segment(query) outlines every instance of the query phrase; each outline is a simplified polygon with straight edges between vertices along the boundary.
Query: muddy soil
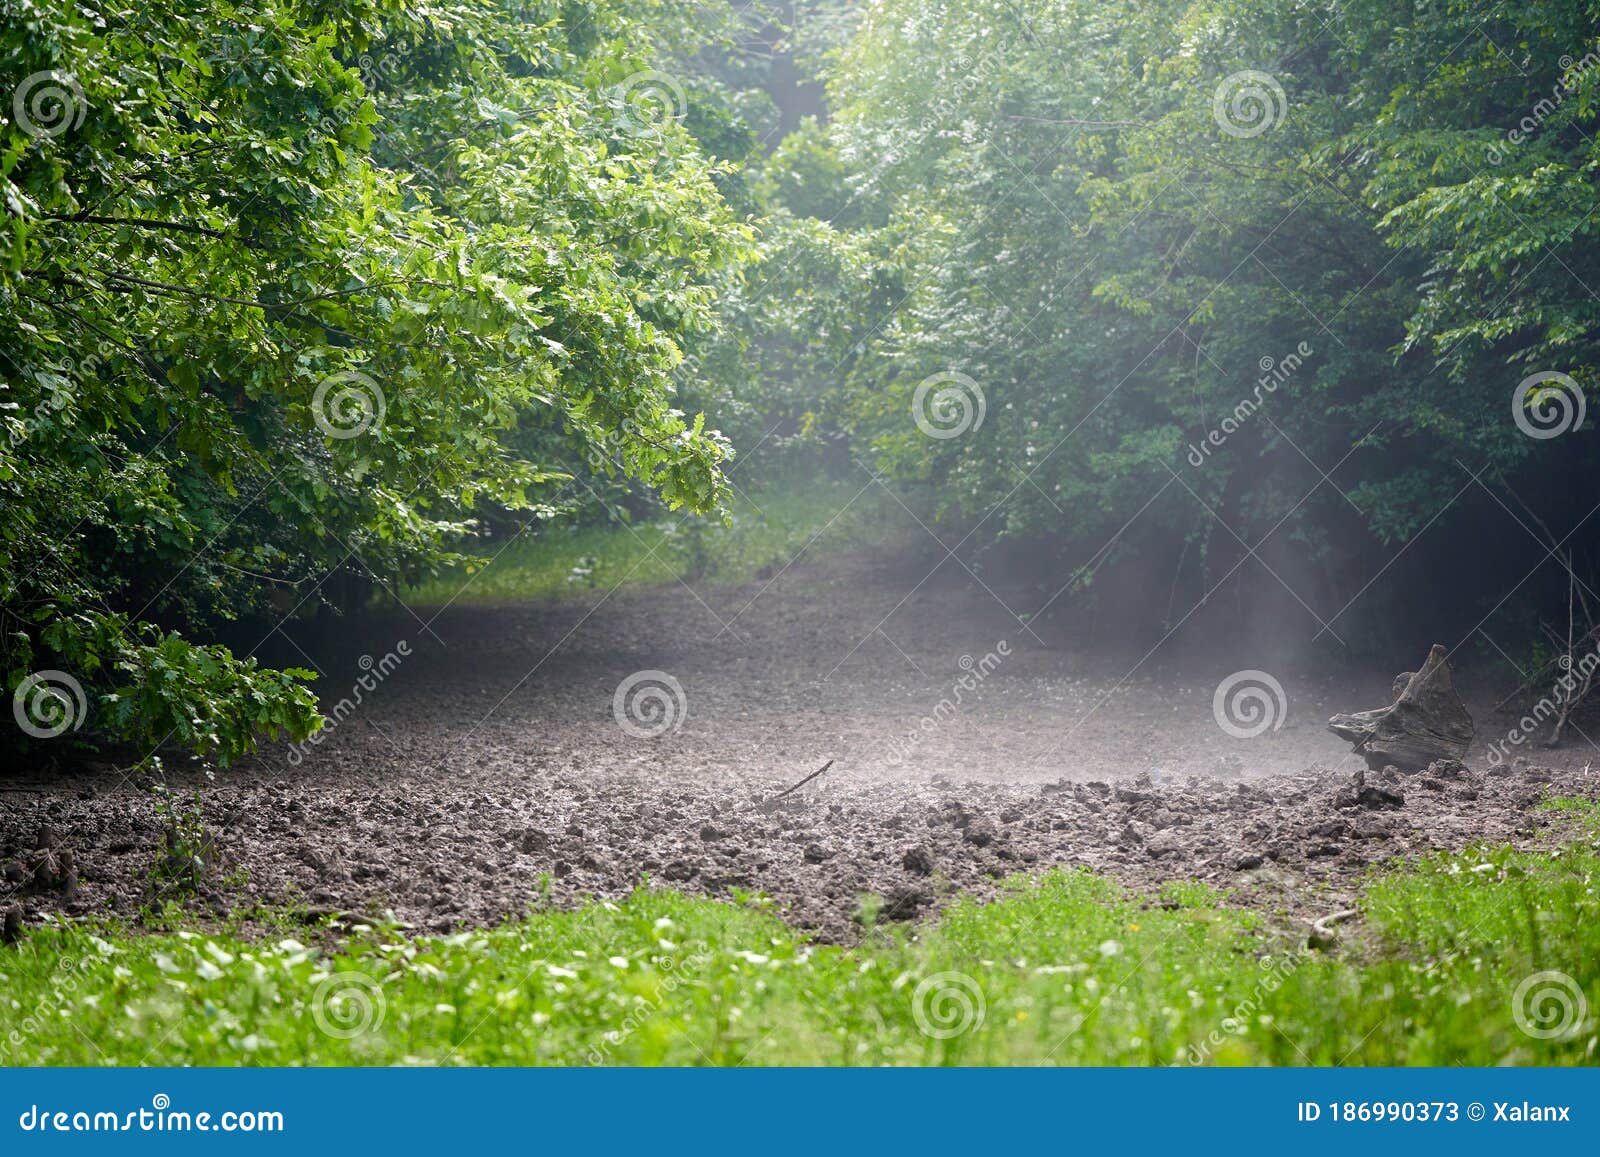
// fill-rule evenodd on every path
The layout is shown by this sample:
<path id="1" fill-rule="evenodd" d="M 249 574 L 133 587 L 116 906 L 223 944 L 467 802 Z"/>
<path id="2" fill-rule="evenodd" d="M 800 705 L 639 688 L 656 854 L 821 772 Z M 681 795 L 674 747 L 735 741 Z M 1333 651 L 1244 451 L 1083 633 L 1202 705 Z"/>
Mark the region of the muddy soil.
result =
<path id="1" fill-rule="evenodd" d="M 324 710 L 349 700 L 318 744 L 268 750 L 204 789 L 203 817 L 217 840 L 216 868 L 193 905 L 201 916 L 260 905 L 305 907 L 310 913 L 387 913 L 429 932 L 496 922 L 542 904 L 624 895 L 644 879 L 703 894 L 767 893 L 790 921 L 831 941 L 856 938 L 862 895 L 879 896 L 879 919 L 922 919 L 959 894 L 989 895 L 1002 876 L 1060 865 L 1087 865 L 1147 891 L 1170 879 L 1202 879 L 1279 910 L 1310 917 L 1343 906 L 1369 865 L 1485 839 L 1536 844 L 1551 820 L 1533 807 L 1546 792 L 1600 795 L 1588 740 L 1491 768 L 1481 746 L 1515 723 L 1488 711 L 1493 695 L 1469 691 L 1481 741 L 1465 762 L 1402 778 L 1369 774 L 1323 726 L 1332 712 L 1382 705 L 1394 673 L 1239 655 L 1208 659 L 1138 644 L 1091 650 L 1048 621 L 1019 619 L 1028 594 L 960 566 L 889 549 L 789 567 L 773 579 L 742 586 L 588 593 L 554 605 L 404 610 L 360 625 L 364 651 L 341 650 L 306 627 L 286 627 L 288 643 L 323 672 Z M 23 768 L 0 779 L 0 905 L 20 899 L 31 921 L 49 912 L 133 914 L 152 897 L 149 868 L 161 852 L 162 824 L 146 787 L 109 767 L 70 774 Z M 1269 669 L 1284 689 L 1260 735 L 1244 738 L 1260 716 L 1218 724 L 1212 700 L 1219 682 L 1243 668 Z M 780 800 L 774 797 L 831 759 L 830 770 Z M 176 769 L 179 788 L 199 778 Z"/>

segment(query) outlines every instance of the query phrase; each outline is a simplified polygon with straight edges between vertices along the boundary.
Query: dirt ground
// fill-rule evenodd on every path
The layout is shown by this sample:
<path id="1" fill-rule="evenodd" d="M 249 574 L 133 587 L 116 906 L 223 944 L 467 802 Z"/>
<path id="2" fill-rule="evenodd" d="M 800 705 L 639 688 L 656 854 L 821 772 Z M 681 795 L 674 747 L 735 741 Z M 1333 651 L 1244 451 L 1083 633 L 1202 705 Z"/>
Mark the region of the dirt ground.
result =
<path id="1" fill-rule="evenodd" d="M 317 745 L 281 746 L 222 774 L 204 793 L 204 819 L 218 837 L 218 868 L 194 904 L 202 914 L 258 905 L 393 915 L 416 928 L 436 931 L 516 917 L 531 904 L 623 895 L 645 878 L 707 895 L 766 892 L 792 922 L 830 940 L 851 940 L 863 893 L 883 897 L 880 919 L 923 918 L 958 893 L 988 894 L 1001 876 L 1056 865 L 1088 865 L 1146 890 L 1168 879 L 1200 879 L 1305 917 L 1343 907 L 1369 864 L 1486 839 L 1536 843 L 1550 820 L 1531 809 L 1545 791 L 1600 795 L 1587 739 L 1491 769 L 1481 746 L 1514 724 L 1468 688 L 1481 740 L 1463 767 L 1353 786 L 1361 762 L 1324 728 L 1329 714 L 1385 704 L 1393 671 L 1317 676 L 1240 656 L 1207 660 L 1138 644 L 1088 650 L 1051 622 L 1018 620 L 1027 595 L 993 574 L 977 580 L 956 562 L 885 549 L 792 566 L 773 579 L 742 586 L 586 593 L 555 605 L 403 611 L 363 625 L 366 650 L 340 653 L 305 627 L 290 632 L 325 675 L 320 691 L 336 720 Z M 162 829 L 150 792 L 110 767 L 70 775 L 23 769 L 0 779 L 0 863 L 31 921 L 46 912 L 132 914 L 146 902 Z M 1248 666 L 1271 669 L 1284 698 L 1259 704 L 1274 724 L 1253 738 L 1228 733 L 1212 711 L 1218 683 Z M 831 759 L 830 770 L 780 800 L 773 797 Z"/>

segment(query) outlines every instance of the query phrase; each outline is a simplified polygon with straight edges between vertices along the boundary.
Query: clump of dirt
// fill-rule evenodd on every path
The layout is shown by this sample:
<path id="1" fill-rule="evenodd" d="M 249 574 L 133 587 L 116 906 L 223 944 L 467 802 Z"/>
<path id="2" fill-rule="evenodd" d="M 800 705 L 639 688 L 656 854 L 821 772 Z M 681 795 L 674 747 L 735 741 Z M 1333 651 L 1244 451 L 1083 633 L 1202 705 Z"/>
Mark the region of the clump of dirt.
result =
<path id="1" fill-rule="evenodd" d="M 958 894 L 985 896 L 1008 874 L 1060 866 L 1092 867 L 1142 892 L 1174 879 L 1201 880 L 1303 916 L 1327 910 L 1328 896 L 1352 892 L 1369 865 L 1487 839 L 1529 845 L 1551 821 L 1534 807 L 1548 793 L 1595 793 L 1596 781 L 1585 773 L 1526 767 L 1489 776 L 1456 764 L 1415 776 L 1297 774 L 1240 783 L 1195 777 L 1157 785 L 1147 778 L 997 785 L 985 782 L 821 783 L 776 807 L 763 805 L 770 793 L 673 789 L 653 780 L 595 790 L 547 773 L 517 794 L 411 784 L 406 791 L 376 792 L 273 781 L 212 789 L 205 810 L 229 873 L 204 887 L 195 903 L 218 916 L 237 906 L 299 902 L 317 913 L 386 911 L 423 930 L 438 931 L 514 918 L 547 894 L 558 904 L 623 895 L 647 878 L 694 893 L 725 897 L 735 890 L 768 893 L 791 921 L 824 939 L 847 942 L 858 936 L 862 895 L 876 894 L 878 920 L 925 918 Z M 0 822 L 0 851 L 8 885 L 30 921 L 45 913 L 135 912 L 144 900 L 140 873 L 161 854 L 162 822 L 142 793 L 106 791 L 87 799 L 12 794 Z M 77 866 L 76 889 L 35 886 L 45 862 Z M 41 829 L 52 831 L 49 857 L 33 846 Z"/>
<path id="2" fill-rule="evenodd" d="M 358 656 L 412 640 L 405 662 L 311 744 L 270 749 L 208 783 L 168 770 L 173 793 L 201 788 L 197 831 L 215 843 L 187 904 L 202 917 L 258 906 L 394 915 L 424 931 L 494 923 L 541 903 L 619 896 L 646 880 L 712 896 L 765 891 L 794 924 L 839 942 L 860 936 L 859 913 L 885 920 L 924 919 L 959 894 L 989 895 L 1003 876 L 1061 865 L 1094 868 L 1143 890 L 1173 879 L 1207 880 L 1274 907 L 1318 916 L 1372 864 L 1483 840 L 1533 842 L 1548 818 L 1532 808 L 1545 793 L 1600 794 L 1581 748 L 1548 753 L 1549 768 L 1439 764 L 1416 776 L 1369 772 L 1324 727 L 1333 709 L 1380 699 L 1393 673 L 1279 669 L 1284 709 L 1261 734 L 1245 739 L 1219 725 L 1213 694 L 1230 671 L 1276 665 L 1263 656 L 1197 657 L 1093 652 L 1041 618 L 1013 615 L 1039 592 L 976 581 L 945 552 L 931 567 L 900 552 L 795 564 L 772 581 L 742 587 L 609 592 L 550 606 L 453 607 L 425 620 L 408 612 L 359 624 L 360 651 L 338 651 L 309 624 L 281 627 L 324 673 L 324 701 L 338 702 L 367 670 Z M 0 910 L 21 903 L 30 922 L 47 912 L 135 914 L 147 899 L 169 825 L 152 793 L 113 768 L 0 780 Z M 671 714 L 619 717 L 618 691 L 646 675 L 673 700 Z M 1494 729 L 1482 706 L 1473 709 L 1482 734 Z M 832 754 L 835 764 L 799 788 Z"/>

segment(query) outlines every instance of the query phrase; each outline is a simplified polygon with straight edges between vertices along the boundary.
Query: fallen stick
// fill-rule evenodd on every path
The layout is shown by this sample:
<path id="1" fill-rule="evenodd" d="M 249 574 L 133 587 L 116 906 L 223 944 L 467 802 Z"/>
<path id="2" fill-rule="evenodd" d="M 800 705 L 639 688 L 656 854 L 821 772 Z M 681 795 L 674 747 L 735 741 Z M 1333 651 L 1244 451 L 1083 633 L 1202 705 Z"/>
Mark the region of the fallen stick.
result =
<path id="1" fill-rule="evenodd" d="M 825 772 L 832 766 L 835 760 L 830 758 L 823 766 L 794 785 L 772 797 L 765 802 L 770 803 L 789 795 Z"/>
<path id="2" fill-rule="evenodd" d="M 1312 933 L 1308 940 L 1308 947 L 1319 948 L 1332 948 L 1338 943 L 1338 934 L 1333 930 L 1333 926 L 1349 920 L 1360 914 L 1357 908 L 1336 911 L 1311 922 Z"/>

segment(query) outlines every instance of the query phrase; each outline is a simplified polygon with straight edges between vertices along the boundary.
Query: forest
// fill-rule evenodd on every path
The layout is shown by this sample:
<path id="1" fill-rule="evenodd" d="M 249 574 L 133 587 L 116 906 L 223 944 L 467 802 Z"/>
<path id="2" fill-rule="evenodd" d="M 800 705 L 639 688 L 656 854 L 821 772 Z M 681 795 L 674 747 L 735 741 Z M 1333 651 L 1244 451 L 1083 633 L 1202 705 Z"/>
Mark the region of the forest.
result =
<path id="1" fill-rule="evenodd" d="M 1595 677 L 1600 662 L 1600 461 L 1585 397 L 1600 387 L 1600 2 L 1585 0 L 287 0 L 0 0 L 0 669 L 9 706 L 0 776 L 0 1053 L 8 1064 L 1592 1065 L 1600 1035 Z"/>

